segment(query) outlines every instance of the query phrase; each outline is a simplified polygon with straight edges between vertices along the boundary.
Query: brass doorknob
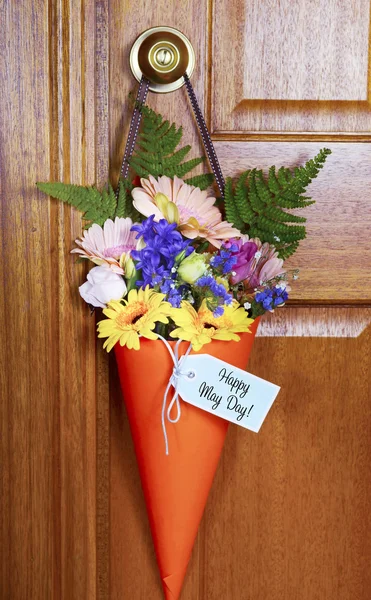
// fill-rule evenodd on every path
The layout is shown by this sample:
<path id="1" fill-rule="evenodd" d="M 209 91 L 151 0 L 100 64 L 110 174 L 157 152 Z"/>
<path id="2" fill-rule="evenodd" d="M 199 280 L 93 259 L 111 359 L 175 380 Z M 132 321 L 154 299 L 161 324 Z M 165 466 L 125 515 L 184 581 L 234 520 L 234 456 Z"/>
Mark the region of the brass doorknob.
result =
<path id="1" fill-rule="evenodd" d="M 195 56 L 193 48 L 187 37 L 175 28 L 167 27 L 154 27 L 142 33 L 133 44 L 130 54 L 130 65 L 134 76 L 139 82 L 143 74 L 150 82 L 149 90 L 156 92 L 163 93 L 174 91 L 184 85 L 184 72 L 190 77 L 193 71 L 195 63 Z"/>

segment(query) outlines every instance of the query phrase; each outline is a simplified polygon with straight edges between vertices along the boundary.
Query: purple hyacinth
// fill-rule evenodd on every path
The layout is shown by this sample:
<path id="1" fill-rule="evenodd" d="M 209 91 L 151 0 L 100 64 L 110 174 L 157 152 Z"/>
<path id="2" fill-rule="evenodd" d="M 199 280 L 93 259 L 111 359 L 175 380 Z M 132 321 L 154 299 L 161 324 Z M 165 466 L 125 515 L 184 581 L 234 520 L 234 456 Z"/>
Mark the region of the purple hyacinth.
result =
<path id="1" fill-rule="evenodd" d="M 159 287 L 163 293 L 168 293 L 172 287 L 172 283 L 176 278 L 176 273 L 174 267 L 177 255 L 184 251 L 186 256 L 194 250 L 190 245 L 190 241 L 186 241 L 180 233 L 176 231 L 177 223 L 168 223 L 166 219 L 162 219 L 158 222 L 154 222 L 154 215 L 151 215 L 141 223 L 133 226 L 131 230 L 137 232 L 137 238 L 143 238 L 145 245 L 144 249 L 131 251 L 131 255 L 136 264 L 136 270 L 141 271 L 142 279 L 137 280 L 137 286 L 144 287 L 148 285 L 151 287 Z"/>

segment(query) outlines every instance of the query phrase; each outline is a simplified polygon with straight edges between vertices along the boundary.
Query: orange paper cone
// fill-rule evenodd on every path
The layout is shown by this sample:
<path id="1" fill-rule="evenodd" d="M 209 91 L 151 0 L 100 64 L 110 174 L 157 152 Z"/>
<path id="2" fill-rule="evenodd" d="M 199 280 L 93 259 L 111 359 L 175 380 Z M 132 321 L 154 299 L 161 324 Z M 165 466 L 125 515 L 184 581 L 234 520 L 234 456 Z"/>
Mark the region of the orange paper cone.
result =
<path id="1" fill-rule="evenodd" d="M 223 446 L 229 423 L 222 419 L 193 406 L 181 401 L 181 418 L 176 424 L 166 423 L 170 455 L 165 454 L 165 445 L 161 416 L 164 393 L 173 369 L 173 363 L 165 344 L 160 340 L 152 341 L 141 338 L 139 351 L 129 350 L 116 344 L 115 349 L 121 384 L 131 429 L 159 568 L 166 600 L 178 600 L 194 542 Z M 241 334 L 241 342 L 212 341 L 199 352 L 212 355 L 244 370 L 247 363 L 258 324 L 258 318 L 251 327 L 251 333 Z M 179 356 L 184 354 L 189 344 L 181 342 Z M 169 342 L 174 349 L 175 342 Z"/>

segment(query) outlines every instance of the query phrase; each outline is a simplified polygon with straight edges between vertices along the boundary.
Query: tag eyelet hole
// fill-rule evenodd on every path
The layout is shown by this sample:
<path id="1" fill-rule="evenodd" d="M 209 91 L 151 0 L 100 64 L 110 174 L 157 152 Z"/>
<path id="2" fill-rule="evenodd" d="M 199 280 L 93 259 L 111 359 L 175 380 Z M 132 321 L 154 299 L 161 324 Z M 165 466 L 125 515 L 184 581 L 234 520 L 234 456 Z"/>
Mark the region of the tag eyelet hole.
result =
<path id="1" fill-rule="evenodd" d="M 196 373 L 193 371 L 189 371 L 187 375 L 187 378 L 190 379 L 194 379 L 196 377 Z"/>

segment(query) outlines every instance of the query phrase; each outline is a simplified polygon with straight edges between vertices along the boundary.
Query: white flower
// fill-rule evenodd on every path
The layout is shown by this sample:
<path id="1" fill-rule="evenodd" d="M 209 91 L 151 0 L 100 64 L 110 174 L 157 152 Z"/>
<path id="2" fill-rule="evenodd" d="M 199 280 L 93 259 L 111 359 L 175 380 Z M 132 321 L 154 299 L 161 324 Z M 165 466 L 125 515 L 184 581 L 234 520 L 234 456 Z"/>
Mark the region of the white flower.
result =
<path id="1" fill-rule="evenodd" d="M 109 267 L 104 265 L 105 266 L 98 266 L 91 269 L 87 276 L 87 280 L 83 285 L 79 287 L 79 291 L 82 298 L 89 304 L 95 307 L 105 308 L 107 303 L 112 300 L 120 300 L 127 292 L 127 288 L 123 277 L 120 275 L 112 271 Z"/>

